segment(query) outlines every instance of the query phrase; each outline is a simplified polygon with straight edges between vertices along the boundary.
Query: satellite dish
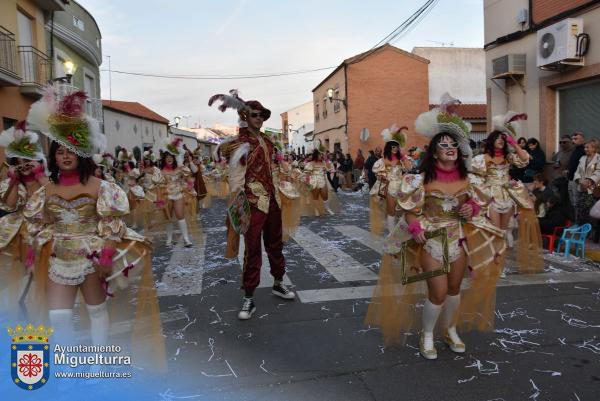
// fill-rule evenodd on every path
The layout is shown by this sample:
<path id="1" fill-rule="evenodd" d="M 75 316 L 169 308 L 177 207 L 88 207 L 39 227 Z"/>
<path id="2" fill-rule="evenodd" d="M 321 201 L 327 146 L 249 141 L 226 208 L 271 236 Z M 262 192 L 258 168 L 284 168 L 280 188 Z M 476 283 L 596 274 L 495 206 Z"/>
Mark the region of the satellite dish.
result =
<path id="1" fill-rule="evenodd" d="M 543 35 L 542 36 L 540 40 L 540 47 L 539 51 L 542 58 L 548 58 L 553 53 L 555 46 L 555 38 L 553 34 L 549 32 L 548 32 Z"/>
<path id="2" fill-rule="evenodd" d="M 362 129 L 361 130 L 360 135 L 359 137 L 362 142 L 366 142 L 368 139 L 370 135 L 368 128 L 364 128 Z"/>

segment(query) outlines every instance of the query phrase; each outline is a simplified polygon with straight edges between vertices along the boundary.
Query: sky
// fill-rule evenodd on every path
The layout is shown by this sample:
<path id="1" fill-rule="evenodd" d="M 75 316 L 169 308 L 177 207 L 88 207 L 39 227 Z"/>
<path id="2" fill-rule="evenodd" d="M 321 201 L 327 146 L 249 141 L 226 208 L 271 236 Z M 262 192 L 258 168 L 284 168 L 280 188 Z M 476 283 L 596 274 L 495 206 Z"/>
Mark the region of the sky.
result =
<path id="1" fill-rule="evenodd" d="M 423 4 L 426 0 L 220 0 L 78 0 L 96 19 L 102 35 L 103 63 L 101 67 L 101 94 L 103 99 L 109 99 L 108 55 L 113 70 L 158 74 L 182 75 L 205 74 L 232 75 L 270 73 L 337 66 L 346 58 L 368 50 L 397 27 Z M 330 73 L 332 69 L 300 75 L 242 80 L 186 80 L 143 77 L 111 73 L 112 100 L 140 102 L 170 120 L 177 116 L 189 116 L 181 120 L 187 126 L 211 126 L 215 123 L 234 124 L 238 117 L 231 111 L 223 113 L 207 105 L 209 96 L 236 88 L 244 100 L 256 99 L 273 112 L 265 126 L 281 128 L 280 113 L 311 100 L 312 90 Z M 456 47 L 483 47 L 483 0 L 442 0 L 410 33 L 391 44 L 408 51 L 417 46 L 438 46 L 451 43 Z"/>

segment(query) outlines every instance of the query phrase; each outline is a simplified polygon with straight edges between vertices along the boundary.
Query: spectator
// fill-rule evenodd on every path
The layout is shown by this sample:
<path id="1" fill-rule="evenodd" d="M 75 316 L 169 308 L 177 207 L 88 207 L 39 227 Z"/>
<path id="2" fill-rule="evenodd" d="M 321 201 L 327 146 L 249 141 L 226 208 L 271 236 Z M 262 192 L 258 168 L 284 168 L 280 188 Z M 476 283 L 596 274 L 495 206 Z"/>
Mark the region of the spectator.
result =
<path id="1" fill-rule="evenodd" d="M 369 191 L 372 188 L 376 181 L 376 176 L 373 172 L 372 169 L 375 163 L 379 158 L 372 149 L 369 152 L 369 156 L 366 161 L 364 167 L 367 174 L 368 183 L 369 187 Z M 380 156 L 380 152 L 379 150 L 379 154 Z"/>
<path id="2" fill-rule="evenodd" d="M 585 141 L 585 135 L 581 132 L 575 132 L 571 137 L 574 148 L 570 158 L 568 168 L 568 177 L 569 183 L 568 185 L 570 202 L 574 211 L 576 208 L 579 193 L 578 186 L 574 179 L 574 176 L 579 164 L 581 157 L 585 155 L 584 145 Z"/>
<path id="3" fill-rule="evenodd" d="M 344 176 L 345 189 L 350 190 L 352 189 L 353 177 L 353 161 L 350 154 L 346 154 L 346 157 L 341 161 L 341 165 L 340 170 L 343 172 Z"/>
<path id="4" fill-rule="evenodd" d="M 545 153 L 541 150 L 540 145 L 538 140 L 534 138 L 527 139 L 527 149 L 531 157 L 531 159 L 528 166 L 526 167 L 523 178 L 523 183 L 532 183 L 534 175 L 543 173 L 544 168 L 545 164 Z"/>
<path id="5" fill-rule="evenodd" d="M 533 178 L 532 192 L 535 195 L 539 193 L 541 196 L 541 200 L 544 204 L 551 196 L 555 196 L 553 190 L 547 185 L 548 181 L 542 174 L 536 174 Z"/>
<path id="6" fill-rule="evenodd" d="M 546 201 L 545 206 L 546 211 L 545 216 L 539 219 L 540 229 L 542 234 L 553 234 L 554 228 L 557 227 L 565 226 L 566 222 L 568 218 L 568 214 L 564 207 L 560 202 L 560 199 L 556 196 L 552 196 Z"/>
<path id="7" fill-rule="evenodd" d="M 519 180 L 523 182 L 524 174 L 527 167 L 520 168 L 514 167 L 513 166 L 510 170 L 510 174 L 513 179 Z M 524 137 L 520 137 L 517 141 L 518 145 L 521 149 L 527 150 L 527 141 Z"/>
<path id="8" fill-rule="evenodd" d="M 574 149 L 572 143 L 570 135 L 566 134 L 561 137 L 559 144 L 559 150 L 552 156 L 552 160 L 554 163 L 554 171 L 552 185 L 555 191 L 559 194 L 562 205 L 568 208 L 571 206 L 568 194 L 568 188 L 569 162 Z"/>
<path id="9" fill-rule="evenodd" d="M 354 164 L 353 168 L 354 172 L 354 182 L 358 182 L 363 172 L 365 161 L 363 154 L 361 149 L 359 149 L 356 157 L 354 160 Z"/>
<path id="10" fill-rule="evenodd" d="M 600 156 L 597 152 L 599 143 L 595 140 L 589 140 L 584 146 L 585 154 L 581 158 L 574 176 L 574 180 L 577 186 L 579 192 L 576 207 L 576 224 L 581 225 L 587 223 L 592 223 L 592 219 L 589 215 L 590 210 L 595 202 L 593 195 L 593 191 L 596 185 L 600 180 Z"/>

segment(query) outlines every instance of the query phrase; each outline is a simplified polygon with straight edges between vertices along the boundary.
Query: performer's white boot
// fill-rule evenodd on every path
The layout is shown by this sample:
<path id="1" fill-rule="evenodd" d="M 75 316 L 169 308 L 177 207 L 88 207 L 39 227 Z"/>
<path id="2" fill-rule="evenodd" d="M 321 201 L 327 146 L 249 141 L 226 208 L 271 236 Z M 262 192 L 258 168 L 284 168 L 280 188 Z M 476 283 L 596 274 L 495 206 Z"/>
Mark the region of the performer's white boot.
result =
<path id="1" fill-rule="evenodd" d="M 466 349 L 464 342 L 460 338 L 457 333 L 456 326 L 454 323 L 454 319 L 460 305 L 460 294 L 452 296 L 447 294 L 444 304 L 443 311 L 444 326 L 445 328 L 444 341 L 454 353 L 464 353 Z"/>
<path id="2" fill-rule="evenodd" d="M 173 234 L 173 223 L 172 221 L 168 221 L 166 225 L 166 237 L 167 235 L 166 246 L 168 247 L 172 246 Z"/>
<path id="3" fill-rule="evenodd" d="M 54 330 L 56 334 L 56 342 L 62 344 L 68 344 L 74 342 L 73 324 L 72 320 L 73 316 L 73 309 L 49 309 L 49 319 L 50 325 Z"/>
<path id="4" fill-rule="evenodd" d="M 107 345 L 108 341 L 109 325 L 109 318 L 106 301 L 98 305 L 92 305 L 86 304 L 86 305 L 90 319 L 90 330 L 92 342 L 93 345 Z"/>
<path id="5" fill-rule="evenodd" d="M 387 225 L 388 233 L 391 234 L 396 224 L 396 221 L 395 216 L 393 216 L 387 215 Z"/>
<path id="6" fill-rule="evenodd" d="M 182 220 L 178 220 L 178 225 L 182 235 L 185 247 L 191 247 L 192 243 L 189 238 L 188 233 L 187 224 L 185 219 L 180 219 Z"/>
<path id="7" fill-rule="evenodd" d="M 437 359 L 437 350 L 435 349 L 434 342 L 433 331 L 439 316 L 442 309 L 442 305 L 435 305 L 428 299 L 426 299 L 424 304 L 423 313 L 423 330 L 420 339 L 419 349 L 422 356 L 427 359 Z"/>
<path id="8" fill-rule="evenodd" d="M 505 230 L 506 236 L 507 247 L 509 248 L 513 248 L 514 244 L 513 228 L 509 228 Z"/>

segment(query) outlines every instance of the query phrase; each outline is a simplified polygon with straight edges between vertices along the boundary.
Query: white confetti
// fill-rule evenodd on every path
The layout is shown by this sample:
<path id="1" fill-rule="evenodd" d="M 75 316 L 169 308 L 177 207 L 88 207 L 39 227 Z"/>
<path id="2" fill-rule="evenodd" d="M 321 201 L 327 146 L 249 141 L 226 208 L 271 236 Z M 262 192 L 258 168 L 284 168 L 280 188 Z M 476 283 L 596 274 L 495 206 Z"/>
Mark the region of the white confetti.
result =
<path id="1" fill-rule="evenodd" d="M 542 370 L 534 369 L 535 372 L 546 373 L 550 373 L 552 377 L 553 376 L 562 376 L 562 373 L 560 372 L 549 370 Z"/>
<path id="2" fill-rule="evenodd" d="M 225 362 L 233 375 L 236 378 L 238 378 L 237 374 L 236 374 L 227 360 L 225 360 Z"/>
<path id="3" fill-rule="evenodd" d="M 211 312 L 215 313 L 217 320 L 211 322 L 210 324 L 220 323 L 222 320 L 218 312 L 216 312 L 215 307 L 216 306 L 212 306 L 209 310 Z"/>
<path id="4" fill-rule="evenodd" d="M 537 401 L 537 396 L 538 398 L 541 393 L 541 392 L 534 382 L 530 379 L 534 392 L 531 396 L 527 397 L 534 400 L 535 401 Z"/>
<path id="5" fill-rule="evenodd" d="M 471 376 L 470 378 L 466 379 L 459 379 L 457 382 L 460 384 L 472 381 L 473 380 L 477 377 L 475 376 Z"/>
<path id="6" fill-rule="evenodd" d="M 262 362 L 260 366 L 258 367 L 261 369 L 265 372 L 267 373 L 271 373 L 266 369 L 264 368 L 265 362 L 265 360 L 262 360 Z"/>
<path id="7" fill-rule="evenodd" d="M 213 338 L 209 338 L 208 343 L 208 345 L 211 351 L 211 355 L 208 360 L 210 362 L 215 355 L 214 348 L 214 340 Z"/>

